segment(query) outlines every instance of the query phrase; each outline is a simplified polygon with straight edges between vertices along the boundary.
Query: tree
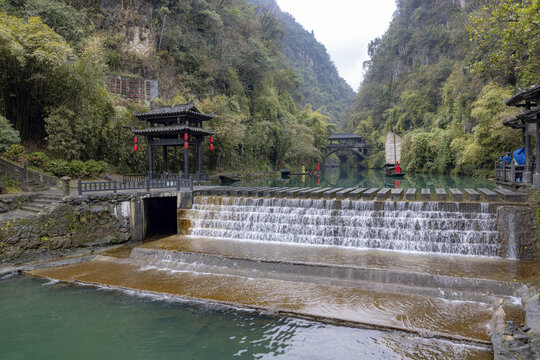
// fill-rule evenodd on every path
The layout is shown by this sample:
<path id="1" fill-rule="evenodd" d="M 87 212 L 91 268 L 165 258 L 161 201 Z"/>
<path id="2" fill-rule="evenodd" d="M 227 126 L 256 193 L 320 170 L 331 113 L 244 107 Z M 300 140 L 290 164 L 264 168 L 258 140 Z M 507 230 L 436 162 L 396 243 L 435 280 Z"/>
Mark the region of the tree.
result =
<path id="1" fill-rule="evenodd" d="M 505 77 L 511 79 L 522 74 L 526 68 L 529 58 L 538 58 L 540 49 L 540 0 L 498 0 L 491 5 L 487 5 L 474 15 L 469 16 L 469 23 L 467 28 L 470 34 L 471 40 L 475 43 L 473 69 L 480 76 L 500 79 Z M 538 75 L 534 81 L 540 80 Z"/>
<path id="2" fill-rule="evenodd" d="M 39 18 L 32 18 L 27 21 L 23 19 L 0 12 L 0 93 L 6 117 L 11 120 L 23 139 L 41 139 L 44 135 L 43 114 L 51 96 L 58 91 L 51 86 L 51 80 L 62 81 L 73 52 L 61 37 L 49 27 L 41 22 Z"/>
<path id="3" fill-rule="evenodd" d="M 20 143 L 20 138 L 18 132 L 14 130 L 10 122 L 4 117 L 0 115 L 0 152 L 4 152 L 8 149 L 11 144 Z"/>

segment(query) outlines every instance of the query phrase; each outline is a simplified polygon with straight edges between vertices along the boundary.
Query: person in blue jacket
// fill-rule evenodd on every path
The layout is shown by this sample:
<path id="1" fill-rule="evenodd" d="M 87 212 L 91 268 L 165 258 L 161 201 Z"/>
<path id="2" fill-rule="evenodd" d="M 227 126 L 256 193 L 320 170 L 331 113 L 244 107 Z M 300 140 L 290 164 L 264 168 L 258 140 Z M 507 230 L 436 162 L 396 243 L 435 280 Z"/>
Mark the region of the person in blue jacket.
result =
<path id="1" fill-rule="evenodd" d="M 512 153 L 508 152 L 507 151 L 506 156 L 500 158 L 501 162 L 501 166 L 508 165 L 511 163 L 512 159 L 513 158 L 509 155 Z"/>
<path id="2" fill-rule="evenodd" d="M 516 165 L 525 165 L 526 159 L 526 152 L 524 147 L 521 148 L 513 152 L 514 160 Z"/>

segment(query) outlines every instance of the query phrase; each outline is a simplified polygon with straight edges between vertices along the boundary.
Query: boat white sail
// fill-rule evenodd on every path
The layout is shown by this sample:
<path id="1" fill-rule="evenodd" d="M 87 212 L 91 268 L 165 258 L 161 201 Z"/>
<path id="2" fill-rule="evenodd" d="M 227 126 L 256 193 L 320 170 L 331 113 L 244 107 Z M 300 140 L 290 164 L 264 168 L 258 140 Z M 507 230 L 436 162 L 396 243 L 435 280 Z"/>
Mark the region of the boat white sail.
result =
<path id="1" fill-rule="evenodd" d="M 390 164 L 394 165 L 397 161 L 401 162 L 401 156 L 402 138 L 398 135 L 392 132 L 388 132 L 387 134 L 385 146 L 386 152 L 386 164 Z"/>

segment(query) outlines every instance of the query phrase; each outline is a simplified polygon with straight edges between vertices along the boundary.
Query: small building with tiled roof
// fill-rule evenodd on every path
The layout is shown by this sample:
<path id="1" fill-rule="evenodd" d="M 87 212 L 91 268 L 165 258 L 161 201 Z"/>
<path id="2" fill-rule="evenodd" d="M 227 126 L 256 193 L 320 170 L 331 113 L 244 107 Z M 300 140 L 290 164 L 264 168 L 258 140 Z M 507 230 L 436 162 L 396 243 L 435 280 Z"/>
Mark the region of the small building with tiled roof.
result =
<path id="1" fill-rule="evenodd" d="M 160 146 L 163 150 L 163 167 L 162 171 L 165 176 L 168 172 L 168 147 L 184 146 L 184 178 L 189 178 L 189 146 L 196 146 L 198 155 L 198 164 L 196 177 L 200 180 L 202 172 L 202 144 L 206 137 L 210 137 L 210 148 L 213 152 L 213 136 L 216 131 L 203 129 L 203 122 L 213 119 L 214 115 L 201 113 L 196 107 L 194 101 L 186 104 L 181 104 L 168 107 L 163 107 L 155 108 L 145 113 L 134 113 L 134 116 L 149 123 L 149 127 L 142 129 L 130 128 L 134 135 L 146 137 L 148 145 L 148 176 L 153 179 L 157 173 L 154 168 L 153 147 Z M 134 142 L 138 143 L 138 136 Z"/>
<path id="2" fill-rule="evenodd" d="M 505 101 L 506 105 L 522 108 L 522 111 L 514 117 L 503 121 L 503 125 L 507 126 L 514 129 L 520 129 L 522 132 L 523 143 L 526 158 L 525 163 L 521 168 L 513 164 L 496 170 L 496 180 L 499 184 L 518 186 L 524 184 L 531 184 L 536 188 L 540 188 L 540 116 L 540 84 L 531 87 L 525 90 L 521 90 L 509 99 Z M 536 148 L 536 154 L 534 167 L 532 157 L 530 152 L 531 148 L 531 140 L 535 136 Z"/>

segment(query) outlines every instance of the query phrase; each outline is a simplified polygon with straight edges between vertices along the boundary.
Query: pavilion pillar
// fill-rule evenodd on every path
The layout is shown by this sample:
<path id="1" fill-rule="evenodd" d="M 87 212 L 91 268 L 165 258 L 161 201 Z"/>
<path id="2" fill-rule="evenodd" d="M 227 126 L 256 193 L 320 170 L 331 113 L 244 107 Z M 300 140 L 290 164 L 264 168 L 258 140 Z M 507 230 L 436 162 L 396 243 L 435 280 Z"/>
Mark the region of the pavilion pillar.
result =
<path id="1" fill-rule="evenodd" d="M 167 146 L 163 146 L 163 170 L 165 177 L 167 173 L 168 171 L 168 152 L 168 148 Z"/>
<path id="2" fill-rule="evenodd" d="M 150 139 L 148 139 L 148 176 L 151 180 L 153 177 L 153 158 L 152 151 L 153 141 Z"/>
<path id="3" fill-rule="evenodd" d="M 198 159 L 197 176 L 197 180 L 200 180 L 201 178 L 202 159 L 202 144 L 198 144 L 197 149 L 198 155 Z"/>
<path id="4" fill-rule="evenodd" d="M 184 178 L 188 179 L 189 177 L 189 150 L 185 148 L 184 149 Z"/>
<path id="5" fill-rule="evenodd" d="M 523 182 L 526 183 L 532 183 L 531 161 L 530 160 L 530 135 L 526 132 L 524 136 L 525 153 L 526 155 L 525 165 L 523 175 Z M 524 131 L 527 131 L 527 127 L 526 130 Z"/>
<path id="6" fill-rule="evenodd" d="M 536 167 L 536 171 L 534 175 L 533 176 L 533 187 L 536 188 L 540 188 L 540 125 L 537 121 L 536 126 Z"/>

